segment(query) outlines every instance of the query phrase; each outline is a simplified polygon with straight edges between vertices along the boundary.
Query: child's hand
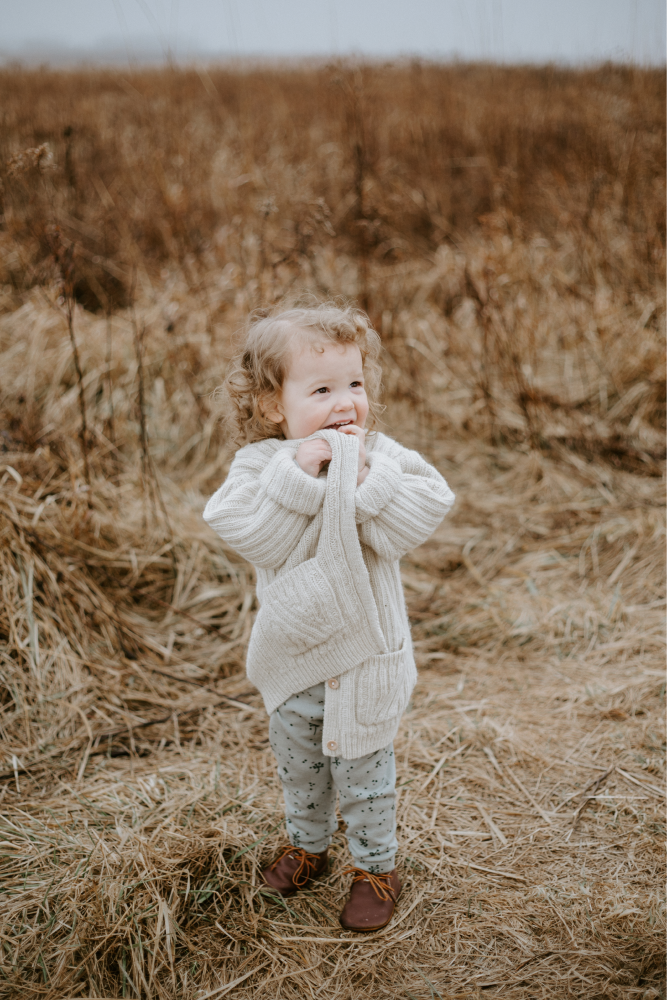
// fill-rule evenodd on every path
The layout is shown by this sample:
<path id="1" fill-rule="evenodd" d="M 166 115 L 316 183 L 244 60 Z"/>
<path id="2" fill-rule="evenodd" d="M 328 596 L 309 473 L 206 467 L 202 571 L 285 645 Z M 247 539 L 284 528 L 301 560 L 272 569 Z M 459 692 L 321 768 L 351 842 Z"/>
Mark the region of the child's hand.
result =
<path id="1" fill-rule="evenodd" d="M 359 443 L 358 468 L 357 486 L 361 485 L 370 471 L 366 465 L 366 453 L 365 444 L 366 430 L 353 424 L 349 424 L 340 428 L 339 432 L 357 437 Z"/>
<path id="2" fill-rule="evenodd" d="M 296 454 L 296 459 L 297 463 L 304 472 L 316 478 L 324 465 L 331 461 L 332 457 L 331 449 L 328 443 L 323 439 L 315 439 L 304 441 L 299 447 Z"/>

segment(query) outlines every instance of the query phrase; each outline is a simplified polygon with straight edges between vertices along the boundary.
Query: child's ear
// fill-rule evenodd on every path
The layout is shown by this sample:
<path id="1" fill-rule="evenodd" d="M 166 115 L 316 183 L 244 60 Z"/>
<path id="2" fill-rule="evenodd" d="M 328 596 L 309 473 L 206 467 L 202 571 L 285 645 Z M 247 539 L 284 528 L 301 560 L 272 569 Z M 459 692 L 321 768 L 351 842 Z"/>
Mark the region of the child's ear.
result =
<path id="1" fill-rule="evenodd" d="M 277 401 L 275 397 L 269 397 L 261 402 L 261 409 L 265 418 L 274 423 L 281 424 L 284 420 L 284 416 L 281 411 L 279 402 Z"/>

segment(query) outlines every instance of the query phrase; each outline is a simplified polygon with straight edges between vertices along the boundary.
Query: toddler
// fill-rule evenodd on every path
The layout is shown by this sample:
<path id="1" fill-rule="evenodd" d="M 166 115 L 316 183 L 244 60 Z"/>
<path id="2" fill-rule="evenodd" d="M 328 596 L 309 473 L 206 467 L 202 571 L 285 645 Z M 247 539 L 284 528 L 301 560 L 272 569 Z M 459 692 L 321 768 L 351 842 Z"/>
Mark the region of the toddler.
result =
<path id="1" fill-rule="evenodd" d="M 249 442 L 236 453 L 228 477 L 206 506 L 204 518 L 228 544 L 256 567 L 258 610 L 247 653 L 247 675 L 262 694 L 270 722 L 270 738 L 283 788 L 289 843 L 262 876 L 273 892 L 287 897 L 326 872 L 328 844 L 336 827 L 336 795 L 354 862 L 350 896 L 339 918 L 344 929 L 374 931 L 388 924 L 402 887 L 396 871 L 395 761 L 392 744 L 417 676 L 399 570 L 399 558 L 429 537 L 455 500 L 443 477 L 419 455 L 373 429 L 378 404 L 380 340 L 361 311 L 325 306 L 287 311 L 252 324 L 224 383 L 240 439 Z"/>

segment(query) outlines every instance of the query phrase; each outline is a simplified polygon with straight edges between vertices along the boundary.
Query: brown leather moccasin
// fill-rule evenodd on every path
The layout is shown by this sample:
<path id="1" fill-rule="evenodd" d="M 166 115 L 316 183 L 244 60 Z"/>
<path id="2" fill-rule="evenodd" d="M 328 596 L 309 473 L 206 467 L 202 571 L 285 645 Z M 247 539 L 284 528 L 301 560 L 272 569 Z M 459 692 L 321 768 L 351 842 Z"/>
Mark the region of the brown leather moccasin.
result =
<path id="1" fill-rule="evenodd" d="M 354 867 L 347 870 L 354 874 L 349 898 L 339 918 L 342 926 L 347 930 L 359 932 L 369 932 L 378 930 L 387 925 L 392 916 L 402 887 L 395 868 L 391 873 L 376 875 Z"/>
<path id="2" fill-rule="evenodd" d="M 319 877 L 326 870 L 328 863 L 328 849 L 318 854 L 309 853 L 304 848 L 298 848 L 288 845 L 282 851 L 274 863 L 262 872 L 262 876 L 268 887 L 278 894 L 285 897 L 294 894 L 297 890 L 305 888 L 313 879 Z"/>

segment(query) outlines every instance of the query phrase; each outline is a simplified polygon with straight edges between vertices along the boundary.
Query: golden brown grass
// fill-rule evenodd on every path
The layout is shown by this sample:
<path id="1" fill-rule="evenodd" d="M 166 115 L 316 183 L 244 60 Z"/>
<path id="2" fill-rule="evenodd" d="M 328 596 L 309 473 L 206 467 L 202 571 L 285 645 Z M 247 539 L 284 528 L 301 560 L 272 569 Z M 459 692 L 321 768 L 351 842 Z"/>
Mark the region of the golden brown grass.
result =
<path id="1" fill-rule="evenodd" d="M 607 67 L 586 73 L 467 66 L 340 66 L 320 69 L 193 73 L 2 73 L 0 83 L 3 221 L 0 231 L 0 448 L 0 675 L 2 687 L 0 994 L 7 997 L 262 998 L 655 998 L 664 996 L 663 792 L 664 126 L 663 74 Z M 202 524 L 199 511 L 231 459 L 212 398 L 246 312 L 310 292 L 364 301 L 383 336 L 388 431 L 433 459 L 458 493 L 457 507 L 431 541 L 405 559 L 404 576 L 421 677 L 398 737 L 400 844 L 406 891 L 390 927 L 364 939 L 341 931 L 335 919 L 346 890 L 344 837 L 335 836 L 333 869 L 321 885 L 281 905 L 263 894 L 258 872 L 282 841 L 281 804 L 262 705 L 241 671 L 254 609 L 251 571 Z"/>

